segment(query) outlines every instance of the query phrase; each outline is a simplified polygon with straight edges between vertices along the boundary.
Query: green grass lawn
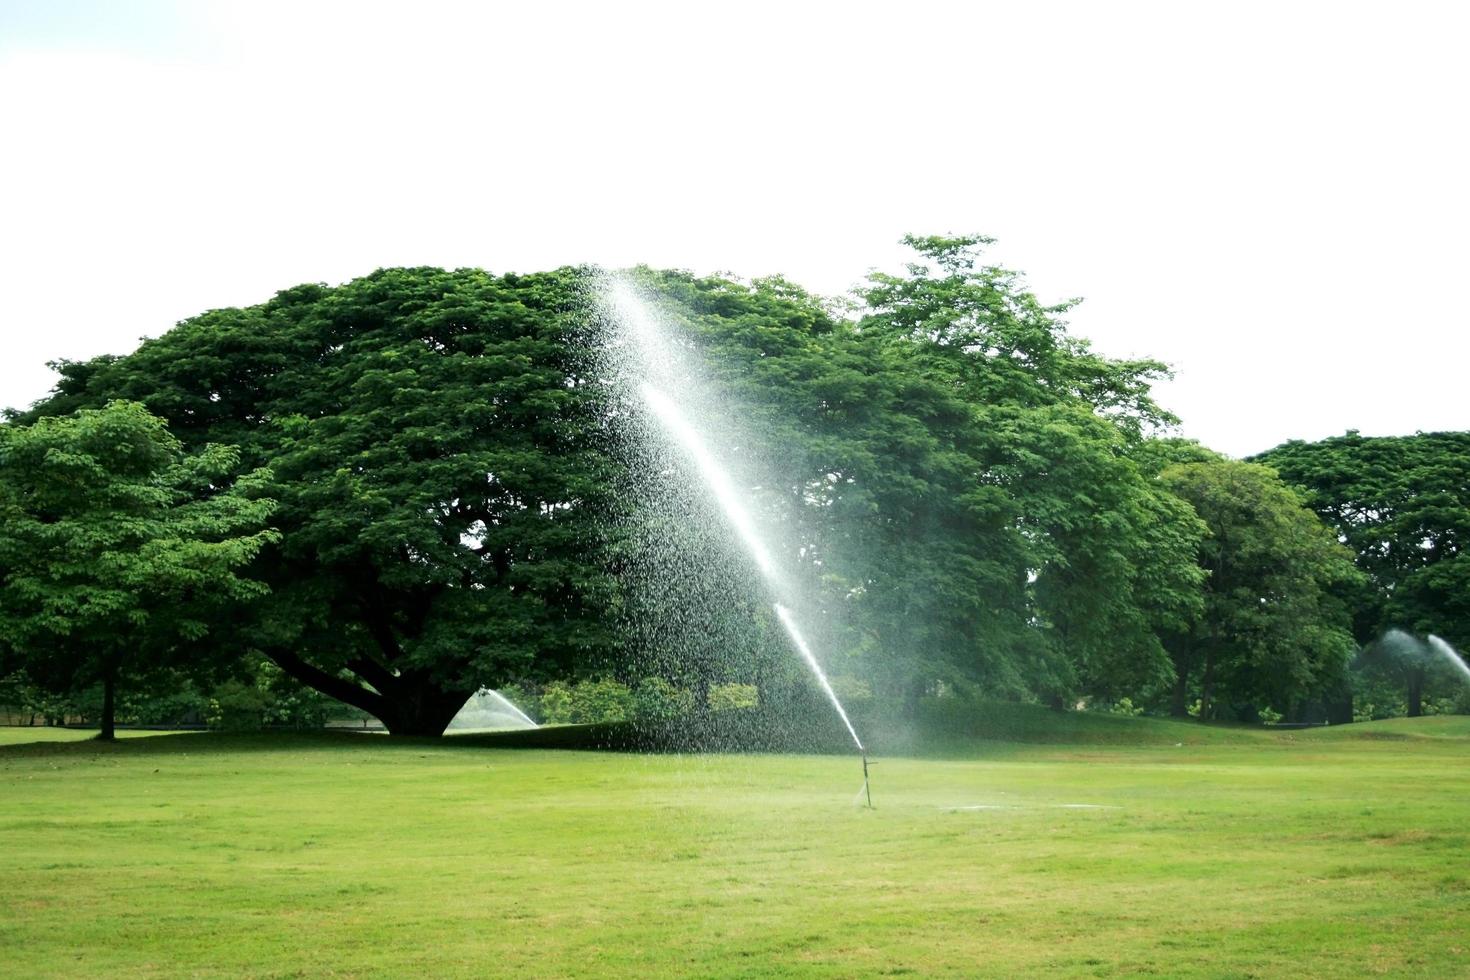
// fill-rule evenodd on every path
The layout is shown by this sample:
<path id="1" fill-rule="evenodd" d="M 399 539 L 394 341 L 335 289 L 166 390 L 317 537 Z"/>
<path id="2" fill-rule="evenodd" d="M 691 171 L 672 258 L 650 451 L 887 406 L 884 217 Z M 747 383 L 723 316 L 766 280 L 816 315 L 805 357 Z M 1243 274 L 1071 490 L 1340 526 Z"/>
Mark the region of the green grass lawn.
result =
<path id="1" fill-rule="evenodd" d="M 861 778 L 856 759 L 838 756 L 672 756 L 492 748 L 476 738 L 420 742 L 347 734 L 312 736 L 147 735 L 104 746 L 64 733 L 0 729 L 0 974 L 8 976 L 180 976 L 959 975 L 1361 976 L 1365 974 L 1470 975 L 1470 718 L 1428 718 L 1286 734 L 1107 718 L 1100 732 L 1073 727 L 1070 743 L 973 742 L 964 754 L 951 741 L 939 758 L 882 758 L 874 768 L 874 812 L 852 806 Z"/>

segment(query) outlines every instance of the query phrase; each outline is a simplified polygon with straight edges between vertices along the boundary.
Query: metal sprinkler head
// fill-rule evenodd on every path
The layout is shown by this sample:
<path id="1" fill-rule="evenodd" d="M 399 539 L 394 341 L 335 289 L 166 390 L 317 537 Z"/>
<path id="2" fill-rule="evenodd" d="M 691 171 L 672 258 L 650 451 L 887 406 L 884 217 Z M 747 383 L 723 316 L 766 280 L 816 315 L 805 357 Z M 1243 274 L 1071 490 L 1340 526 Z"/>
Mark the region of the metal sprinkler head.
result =
<path id="1" fill-rule="evenodd" d="M 871 796 L 869 777 L 869 767 L 870 763 L 865 749 L 862 753 L 863 775 L 863 790 L 866 801 L 865 806 L 869 809 L 874 809 Z"/>

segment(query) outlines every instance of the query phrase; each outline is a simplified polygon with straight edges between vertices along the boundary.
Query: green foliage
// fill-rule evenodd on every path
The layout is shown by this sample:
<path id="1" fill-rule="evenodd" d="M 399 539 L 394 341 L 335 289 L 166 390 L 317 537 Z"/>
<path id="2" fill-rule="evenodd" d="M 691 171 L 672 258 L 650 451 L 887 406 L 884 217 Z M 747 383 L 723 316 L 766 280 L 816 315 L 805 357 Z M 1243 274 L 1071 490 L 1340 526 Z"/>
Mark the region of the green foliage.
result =
<path id="1" fill-rule="evenodd" d="M 1200 564 L 1207 575 L 1202 613 L 1186 630 L 1172 634 L 1169 644 L 1176 671 L 1173 711 L 1183 715 L 1190 681 L 1199 670 L 1200 717 L 1217 717 L 1217 701 L 1270 705 L 1283 711 L 1340 679 L 1354 648 L 1348 612 L 1338 596 L 1340 587 L 1357 578 L 1350 555 L 1296 495 L 1268 467 L 1223 459 L 1174 465 L 1162 472 L 1160 482 L 1194 509 L 1210 532 L 1200 547 Z"/>
<path id="2" fill-rule="evenodd" d="M 536 702 L 539 710 L 539 720 L 541 724 L 561 724 L 570 723 L 573 717 L 572 698 L 571 688 L 565 683 L 560 681 L 553 681 L 543 688 Z"/>
<path id="3" fill-rule="evenodd" d="M 1304 493 L 1307 502 L 1353 551 L 1357 566 L 1365 573 L 1344 596 L 1354 610 L 1353 630 L 1360 645 L 1369 646 L 1395 626 L 1421 636 L 1434 632 L 1460 648 L 1470 646 L 1470 558 L 1464 546 L 1470 539 L 1470 432 L 1421 433 L 1398 437 L 1367 437 L 1351 432 L 1314 443 L 1290 441 L 1258 457 Z M 1379 657 L 1369 666 L 1392 676 L 1408 693 L 1410 713 L 1418 713 L 1424 695 L 1456 696 L 1462 680 L 1446 672 L 1442 677 L 1417 657 Z"/>
<path id="4" fill-rule="evenodd" d="M 266 693 L 256 685 L 237 680 L 230 680 L 216 688 L 211 697 L 206 720 L 210 727 L 230 731 L 258 730 L 264 726 L 266 709 L 268 701 Z"/>
<path id="5" fill-rule="evenodd" d="M 258 659 L 240 677 L 232 678 L 215 687 L 210 696 L 205 721 L 213 728 L 230 731 L 251 731 L 271 727 L 287 727 L 299 729 L 321 728 L 334 711 L 335 701 L 297 682 L 269 660 Z"/>
<path id="6" fill-rule="evenodd" d="M 803 586 L 803 608 L 835 630 L 823 648 L 852 650 L 855 662 L 834 664 L 836 672 L 860 674 L 885 696 L 909 703 L 938 680 L 1014 696 L 1060 698 L 1075 689 L 1120 692 L 1167 681 L 1171 669 L 1157 632 L 1191 618 L 1200 602 L 1195 550 L 1203 530 L 1188 508 L 1152 482 L 1141 455 L 1145 434 L 1171 419 L 1147 395 L 1163 366 L 1150 361 L 1110 362 L 1067 334 L 1062 316 L 1070 304 L 1047 306 L 1025 291 L 1015 273 L 980 262 L 981 239 L 914 239 L 920 258 L 904 276 L 874 276 L 852 318 L 842 318 L 782 279 L 746 284 L 641 269 L 641 276 L 696 345 L 706 370 L 757 446 L 728 446 L 722 455 L 748 467 L 744 481 L 770 525 L 781 527 L 786 560 Z M 680 606 L 701 612 L 720 603 L 680 596 Z M 670 649 L 685 654 L 701 637 L 680 635 Z"/>
<path id="7" fill-rule="evenodd" d="M 572 685 L 557 681 L 545 686 L 538 701 L 542 724 L 585 724 L 627 721 L 634 716 L 638 702 L 633 691 L 626 685 L 614 679 L 605 678 L 597 680 L 585 680 Z"/>
<path id="8" fill-rule="evenodd" d="M 234 625 L 240 650 L 259 649 L 305 683 L 379 716 L 392 731 L 437 735 L 472 691 L 514 678 L 565 676 L 612 651 L 610 612 L 617 602 L 599 545 L 611 459 L 598 405 L 605 395 L 587 374 L 584 275 L 576 270 L 501 278 L 474 270 L 389 269 L 341 287 L 300 286 L 248 309 L 221 309 L 189 320 L 126 357 L 63 365 L 57 396 L 37 410 L 45 415 L 122 396 L 145 401 L 186 445 L 225 441 L 239 446 L 249 464 L 272 467 L 267 493 L 279 501 L 280 547 L 255 569 L 274 589 Z"/>
<path id="9" fill-rule="evenodd" d="M 631 719 L 637 722 L 652 723 L 668 722 L 691 716 L 695 707 L 695 699 L 692 692 L 677 687 L 662 677 L 649 677 L 641 680 L 633 692 Z"/>
<path id="10" fill-rule="evenodd" d="M 1123 697 L 1118 700 L 1108 709 L 1108 713 L 1125 717 L 1136 717 L 1144 714 L 1145 710 L 1142 706 L 1135 706 L 1131 698 L 1127 697 Z"/>
<path id="11" fill-rule="evenodd" d="M 61 723 L 66 717 L 79 714 L 74 693 L 54 693 L 33 682 L 25 670 L 20 668 L 0 678 L 0 707 L 8 709 L 27 724 L 37 719 L 44 723 Z"/>
<path id="12" fill-rule="evenodd" d="M 269 475 L 260 471 L 238 479 L 239 453 L 231 448 L 210 444 L 188 454 L 159 419 L 134 402 L 110 402 L 103 408 L 0 427 L 0 631 L 0 657 L 13 667 L 24 667 L 34 683 L 59 694 L 98 679 L 110 690 L 120 674 L 137 676 L 186 662 L 207 649 L 211 623 L 240 605 L 262 597 L 264 584 L 238 573 L 278 536 L 264 525 L 274 506 L 259 494 Z M 110 736 L 110 713 L 104 708 L 104 736 Z"/>
<path id="13" fill-rule="evenodd" d="M 272 498 L 279 542 L 258 536 L 225 565 L 256 586 L 220 598 L 208 616 L 179 616 L 168 663 L 271 660 L 295 679 L 381 719 L 392 732 L 438 734 L 474 689 L 523 682 L 546 721 L 681 714 L 684 692 L 753 677 L 766 704 L 801 704 L 808 688 L 750 567 L 703 558 L 729 549 L 729 534 L 679 463 L 648 467 L 622 400 L 591 348 L 601 335 L 591 270 L 567 269 L 527 276 L 423 268 L 385 270 L 339 287 L 299 286 L 253 308 L 213 310 L 123 356 L 63 365 L 57 393 L 22 422 L 133 398 L 168 422 L 136 437 L 138 461 L 155 451 L 194 461 L 200 500 Z M 1314 538 L 1265 496 L 1245 503 L 1258 531 L 1221 527 L 1213 489 L 1186 476 L 1230 465 L 1192 442 L 1152 438 L 1173 418 L 1152 400 L 1149 387 L 1166 373 L 1157 361 L 1104 359 L 1066 330 L 1067 303 L 1042 303 L 1014 272 L 983 261 L 984 238 L 908 238 L 917 258 L 902 275 L 874 275 L 852 306 L 841 310 L 776 277 L 747 283 L 639 268 L 630 273 L 662 303 L 679 337 L 738 426 L 711 435 L 769 527 L 780 528 L 780 563 L 833 671 L 873 697 L 911 709 L 936 685 L 1046 703 L 1151 703 L 1177 679 L 1176 710 L 1198 685 L 1211 714 L 1218 695 L 1281 708 L 1328 684 L 1341 665 L 1341 579 L 1320 554 L 1296 577 L 1270 565 L 1303 557 Z M 244 494 L 211 490 L 226 468 L 261 468 Z M 702 569 L 651 589 L 640 576 L 688 561 Z M 260 685 L 241 679 L 239 715 L 269 712 L 246 705 Z M 584 678 L 665 676 L 664 688 Z M 201 653 L 207 622 L 225 622 Z M 1455 586 L 1427 576 L 1420 591 Z"/>
<path id="14" fill-rule="evenodd" d="M 1470 644 L 1470 626 L 1470 564 L 1463 559 L 1463 543 L 1470 538 L 1470 432 L 1421 433 L 1402 437 L 1367 437 L 1353 432 L 1315 443 L 1289 442 L 1259 457 L 1304 491 L 1307 501 L 1341 536 L 1368 577 L 1376 601 L 1367 604 L 1358 622 L 1360 642 L 1367 643 L 1393 625 L 1421 634 L 1435 632 L 1457 645 Z"/>
<path id="15" fill-rule="evenodd" d="M 710 711 L 716 713 L 753 710 L 760 706 L 760 693 L 757 685 L 737 683 L 710 685 L 707 695 L 707 704 Z"/>
<path id="16" fill-rule="evenodd" d="M 557 680 L 547 684 L 537 692 L 526 686 L 508 685 L 500 692 L 543 724 L 598 724 L 631 721 L 642 723 L 665 723 L 690 716 L 696 706 L 692 691 L 678 687 L 662 677 L 647 677 L 631 688 L 615 679 L 583 680 L 573 684 Z"/>

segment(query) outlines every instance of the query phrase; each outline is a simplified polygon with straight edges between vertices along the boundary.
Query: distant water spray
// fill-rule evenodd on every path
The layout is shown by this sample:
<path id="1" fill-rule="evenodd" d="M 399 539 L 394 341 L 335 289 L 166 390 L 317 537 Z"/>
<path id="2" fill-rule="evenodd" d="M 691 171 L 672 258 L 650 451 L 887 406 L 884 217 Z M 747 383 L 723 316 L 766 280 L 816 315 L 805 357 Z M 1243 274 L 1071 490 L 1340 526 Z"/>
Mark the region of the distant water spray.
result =
<path id="1" fill-rule="evenodd" d="M 1423 641 L 1402 629 L 1390 629 L 1384 635 L 1380 643 L 1393 655 L 1411 662 L 1424 664 L 1430 662 L 1433 657 L 1439 658 L 1449 665 L 1461 678 L 1470 684 L 1470 667 L 1453 646 L 1439 636 L 1430 633 Z"/>
<path id="2" fill-rule="evenodd" d="M 467 701 L 446 728 L 451 731 L 496 730 L 540 727 L 535 722 L 511 701 L 495 690 L 481 689 Z"/>
<path id="3" fill-rule="evenodd" d="M 631 361 L 623 363 L 624 370 L 636 375 L 636 394 L 660 428 L 694 465 L 703 483 L 772 591 L 779 595 L 784 587 L 776 562 L 732 477 L 719 459 L 710 450 L 705 437 L 684 408 L 664 389 L 689 383 L 679 370 L 679 353 L 648 305 L 629 284 L 613 278 L 606 287 L 605 301 L 615 319 Z M 785 631 L 841 719 L 864 761 L 864 785 L 860 793 L 869 799 L 866 750 L 833 687 L 805 639 L 790 609 L 776 602 L 774 609 Z"/>
<path id="4" fill-rule="evenodd" d="M 539 726 L 517 706 L 496 690 L 486 689 L 481 693 L 507 710 L 527 725 L 534 728 Z"/>
<path id="5" fill-rule="evenodd" d="M 1432 650 L 1439 654 L 1454 667 L 1466 682 L 1470 682 L 1470 668 L 1462 656 L 1446 641 L 1436 635 L 1430 634 L 1427 638 L 1427 643 Z"/>

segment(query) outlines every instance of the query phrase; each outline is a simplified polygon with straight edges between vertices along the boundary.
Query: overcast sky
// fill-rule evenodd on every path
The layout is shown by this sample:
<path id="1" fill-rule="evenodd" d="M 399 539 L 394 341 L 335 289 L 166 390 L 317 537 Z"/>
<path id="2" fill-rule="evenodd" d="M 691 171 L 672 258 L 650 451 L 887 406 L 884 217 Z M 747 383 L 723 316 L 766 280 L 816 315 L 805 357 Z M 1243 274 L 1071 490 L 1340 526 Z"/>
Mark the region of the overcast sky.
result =
<path id="1" fill-rule="evenodd" d="M 874 267 L 897 270 L 903 233 L 980 232 L 1000 239 L 991 256 L 1023 272 L 1043 300 L 1085 296 L 1071 327 L 1107 354 L 1158 356 L 1178 371 L 1159 396 L 1184 420 L 1183 433 L 1236 456 L 1357 428 L 1377 435 L 1468 428 L 1466 276 L 1470 261 L 1467 16 L 1465 4 L 1237 3 L 371 3 L 0 0 L 0 405 L 28 405 L 53 383 L 44 361 L 119 352 L 207 308 L 254 303 L 300 281 L 340 282 L 388 265 L 426 264 L 524 272 L 578 262 L 785 275 L 817 291 L 843 293 Z"/>

